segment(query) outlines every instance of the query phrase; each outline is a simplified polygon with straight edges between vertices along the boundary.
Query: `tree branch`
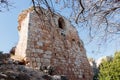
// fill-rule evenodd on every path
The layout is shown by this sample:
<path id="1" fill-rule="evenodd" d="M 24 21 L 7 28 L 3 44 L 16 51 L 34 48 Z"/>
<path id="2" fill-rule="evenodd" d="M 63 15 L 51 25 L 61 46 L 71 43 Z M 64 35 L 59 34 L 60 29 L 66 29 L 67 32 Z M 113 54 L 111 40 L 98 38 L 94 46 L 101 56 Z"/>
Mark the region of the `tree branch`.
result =
<path id="1" fill-rule="evenodd" d="M 51 9 L 49 4 L 48 4 L 47 0 L 44 0 L 46 5 L 48 9 L 52 15 L 53 17 L 53 13 Z"/>
<path id="2" fill-rule="evenodd" d="M 78 23 L 78 20 L 81 13 L 83 13 L 85 8 L 84 7 L 82 3 L 82 0 L 78 0 L 79 3 L 82 9 L 78 14 L 76 18 L 75 22 Z"/>

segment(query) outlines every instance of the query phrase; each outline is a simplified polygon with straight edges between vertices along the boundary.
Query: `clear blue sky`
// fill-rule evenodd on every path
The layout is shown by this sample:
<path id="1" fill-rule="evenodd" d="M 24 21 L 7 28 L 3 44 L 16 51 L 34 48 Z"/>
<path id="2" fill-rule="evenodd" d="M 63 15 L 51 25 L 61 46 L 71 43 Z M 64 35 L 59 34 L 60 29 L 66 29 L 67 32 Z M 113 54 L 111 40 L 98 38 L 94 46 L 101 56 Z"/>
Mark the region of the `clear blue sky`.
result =
<path id="1" fill-rule="evenodd" d="M 17 25 L 18 26 L 17 20 L 18 16 L 22 10 L 27 9 L 29 6 L 30 8 L 31 2 L 30 0 L 11 0 L 13 1 L 12 4 L 13 2 L 13 7 L 10 8 L 10 11 L 1 12 L 0 15 L 0 35 L 1 33 L 0 40 L 0 51 L 6 52 L 10 52 L 9 51 L 13 46 L 17 45 L 19 35 L 18 37 Z M 87 39 L 87 35 L 86 37 L 85 34 L 87 32 L 81 31 L 80 32 L 78 28 L 79 34 L 81 39 L 84 41 L 86 50 L 87 52 L 88 57 L 94 57 L 96 59 L 104 55 L 112 55 L 116 50 L 120 50 L 119 44 L 120 45 L 119 41 L 116 40 L 112 42 L 108 43 L 109 44 L 105 46 L 101 46 L 101 49 L 99 51 L 101 52 L 97 52 L 97 47 L 98 49 L 97 45 L 96 47 L 97 41 L 93 41 L 93 42 L 88 44 L 86 43 Z M 63 13 L 60 14 L 65 15 L 67 15 L 67 12 L 69 11 L 65 10 L 64 9 Z"/>
<path id="2" fill-rule="evenodd" d="M 9 52 L 10 49 L 17 44 L 18 40 L 18 34 L 17 27 L 18 23 L 17 22 L 18 14 L 23 10 L 29 7 L 31 4 L 30 0 L 12 0 L 11 4 L 14 6 L 10 7 L 10 11 L 5 11 L 0 13 L 0 35 L 1 33 L 0 42 L 0 51 Z"/>

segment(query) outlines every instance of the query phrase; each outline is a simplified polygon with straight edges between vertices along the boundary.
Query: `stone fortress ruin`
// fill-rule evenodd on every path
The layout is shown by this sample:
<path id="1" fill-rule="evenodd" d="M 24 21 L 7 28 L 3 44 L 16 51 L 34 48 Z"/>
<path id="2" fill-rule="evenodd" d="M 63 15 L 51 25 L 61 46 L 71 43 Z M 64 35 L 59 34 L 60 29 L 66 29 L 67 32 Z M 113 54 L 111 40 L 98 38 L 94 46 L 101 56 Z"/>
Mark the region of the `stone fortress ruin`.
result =
<path id="1" fill-rule="evenodd" d="M 82 40 L 79 38 L 77 30 L 73 27 L 67 19 L 58 14 L 51 15 L 50 12 L 44 9 L 43 9 L 41 13 L 40 10 L 38 15 L 32 8 L 29 9 L 24 11 L 19 15 L 18 20 L 19 24 L 18 28 L 19 32 L 19 39 L 18 43 L 16 47 L 15 56 L 19 56 L 20 58 L 25 60 L 29 63 L 25 64 L 29 67 L 36 69 L 43 65 L 47 66 L 50 65 L 54 66 L 56 70 L 55 69 L 55 74 L 64 75 L 66 75 L 69 79 L 70 80 L 92 80 L 92 71 L 86 56 L 86 52 L 84 48 L 84 46 Z"/>

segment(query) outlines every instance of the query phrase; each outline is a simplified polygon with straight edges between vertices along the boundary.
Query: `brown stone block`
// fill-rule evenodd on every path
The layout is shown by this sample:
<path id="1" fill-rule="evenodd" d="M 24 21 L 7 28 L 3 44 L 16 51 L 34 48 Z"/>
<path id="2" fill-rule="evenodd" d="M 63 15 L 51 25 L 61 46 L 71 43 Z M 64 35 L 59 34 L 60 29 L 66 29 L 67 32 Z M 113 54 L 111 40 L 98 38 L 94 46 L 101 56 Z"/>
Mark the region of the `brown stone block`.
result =
<path id="1" fill-rule="evenodd" d="M 38 53 L 34 53 L 34 57 L 37 58 L 38 57 Z"/>
<path id="2" fill-rule="evenodd" d="M 38 56 L 40 58 L 42 58 L 44 53 L 39 53 Z"/>
<path id="3" fill-rule="evenodd" d="M 43 46 L 42 49 L 42 50 L 47 51 L 47 47 Z"/>
<path id="4" fill-rule="evenodd" d="M 30 53 L 30 56 L 33 57 L 34 57 L 34 53 Z"/>
<path id="5" fill-rule="evenodd" d="M 44 47 L 48 47 L 52 44 L 50 43 L 46 43 L 45 42 Z"/>
<path id="6" fill-rule="evenodd" d="M 33 62 L 32 65 L 34 68 L 38 67 L 37 64 L 37 62 Z"/>
<path id="7" fill-rule="evenodd" d="M 36 44 L 35 48 L 38 49 L 41 47 L 37 45 Z"/>

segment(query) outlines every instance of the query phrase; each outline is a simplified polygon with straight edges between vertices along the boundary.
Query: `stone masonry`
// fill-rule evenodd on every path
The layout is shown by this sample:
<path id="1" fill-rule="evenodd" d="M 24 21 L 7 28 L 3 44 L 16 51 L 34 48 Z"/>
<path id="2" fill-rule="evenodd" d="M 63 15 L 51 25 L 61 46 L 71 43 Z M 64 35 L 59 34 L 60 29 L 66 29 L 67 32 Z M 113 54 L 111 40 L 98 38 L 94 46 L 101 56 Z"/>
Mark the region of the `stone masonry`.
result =
<path id="1" fill-rule="evenodd" d="M 61 16 L 62 15 L 56 14 L 52 15 L 49 11 L 43 9 L 41 13 L 40 10 L 38 15 L 31 7 L 30 9 L 23 11 L 19 16 L 18 20 L 19 24 L 18 28 L 19 32 L 19 41 L 16 47 L 15 55 L 20 57 L 20 58 L 25 60 L 28 62 L 27 66 L 37 69 L 39 69 L 39 67 L 44 65 L 46 66 L 50 65 L 54 66 L 56 70 L 54 73 L 54 74 L 65 75 L 70 79 L 68 80 L 92 80 L 92 71 L 86 56 L 86 52 L 84 48 L 83 42 L 81 41 L 79 37 L 76 29 L 72 26 L 68 20 Z"/>

